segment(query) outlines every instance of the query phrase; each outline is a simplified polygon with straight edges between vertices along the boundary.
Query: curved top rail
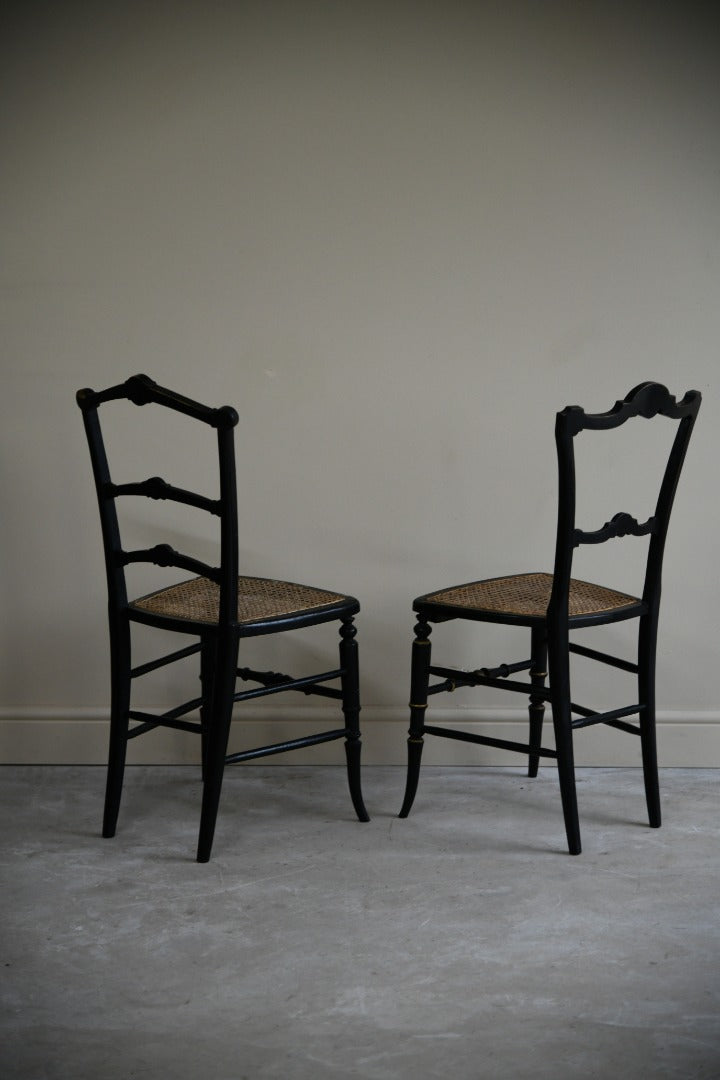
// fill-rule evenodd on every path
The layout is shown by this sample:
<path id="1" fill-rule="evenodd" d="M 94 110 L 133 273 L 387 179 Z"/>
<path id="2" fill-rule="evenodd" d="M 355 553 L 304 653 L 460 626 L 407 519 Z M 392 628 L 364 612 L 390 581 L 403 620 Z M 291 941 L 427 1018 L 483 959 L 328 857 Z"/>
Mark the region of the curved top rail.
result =
<path id="1" fill-rule="evenodd" d="M 88 388 L 79 390 L 76 396 L 77 403 L 83 412 L 96 408 L 105 402 L 124 398 L 139 406 L 151 403 L 155 403 L 179 412 L 206 423 L 215 428 L 230 428 L 237 425 L 239 418 L 235 409 L 229 406 L 211 408 L 159 385 L 145 374 L 139 374 L 129 378 L 123 383 L 98 392 Z"/>
<path id="2" fill-rule="evenodd" d="M 557 423 L 563 425 L 568 434 L 572 436 L 585 429 L 600 430 L 608 430 L 618 427 L 632 417 L 640 416 L 649 419 L 659 414 L 674 419 L 679 419 L 697 414 L 701 401 L 701 393 L 696 390 L 687 391 L 679 403 L 664 385 L 654 382 L 644 382 L 632 389 L 623 400 L 617 401 L 613 407 L 605 413 L 587 413 L 580 406 L 568 406 L 557 414 Z"/>

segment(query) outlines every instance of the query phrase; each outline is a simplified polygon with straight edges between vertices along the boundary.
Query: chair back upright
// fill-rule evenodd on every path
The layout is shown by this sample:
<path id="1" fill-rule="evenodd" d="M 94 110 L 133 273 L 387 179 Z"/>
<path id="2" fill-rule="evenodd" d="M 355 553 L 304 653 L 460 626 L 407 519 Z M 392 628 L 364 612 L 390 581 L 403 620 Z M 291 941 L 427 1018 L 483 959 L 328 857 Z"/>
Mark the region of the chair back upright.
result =
<path id="1" fill-rule="evenodd" d="M 605 413 L 587 413 L 579 406 L 568 406 L 557 414 L 555 433 L 558 459 L 559 485 L 558 515 L 553 587 L 547 617 L 567 623 L 569 592 L 574 550 L 579 546 L 599 544 L 613 538 L 650 535 L 642 600 L 649 614 L 657 615 L 660 597 L 663 555 L 672 506 L 689 441 L 701 401 L 700 391 L 690 389 L 678 403 L 663 384 L 645 381 L 637 386 Z M 574 439 L 582 430 L 610 430 L 618 428 L 633 417 L 652 419 L 659 416 L 680 421 L 664 471 L 654 514 L 642 523 L 625 510 L 617 513 L 600 528 L 588 531 L 576 527 L 575 518 L 576 493 Z"/>
<path id="2" fill-rule="evenodd" d="M 82 412 L 90 452 L 101 521 L 111 619 L 127 610 L 128 602 L 125 567 L 132 563 L 150 563 L 165 567 L 176 567 L 210 579 L 220 587 L 219 625 L 228 625 L 237 618 L 238 536 L 234 435 L 239 416 L 232 407 L 210 408 L 161 386 L 145 375 L 139 374 L 118 385 L 99 392 L 86 388 L 77 392 L 77 402 Z M 154 404 L 183 414 L 216 429 L 219 467 L 220 496 L 217 501 L 187 489 L 173 486 L 157 475 L 138 482 L 116 484 L 112 482 L 98 411 L 105 402 L 124 399 L 136 406 Z M 170 544 L 159 544 L 147 549 L 125 550 L 122 544 L 115 500 L 127 496 L 137 496 L 171 501 L 204 510 L 220 519 L 220 566 L 213 566 L 175 550 Z"/>

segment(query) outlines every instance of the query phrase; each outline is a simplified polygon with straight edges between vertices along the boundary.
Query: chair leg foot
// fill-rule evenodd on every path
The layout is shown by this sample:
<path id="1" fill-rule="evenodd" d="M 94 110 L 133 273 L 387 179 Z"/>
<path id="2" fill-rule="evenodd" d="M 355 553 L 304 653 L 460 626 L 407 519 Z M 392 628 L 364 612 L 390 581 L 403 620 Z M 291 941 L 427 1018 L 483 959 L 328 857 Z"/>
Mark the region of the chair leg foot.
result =
<path id="1" fill-rule="evenodd" d="M 660 801 L 657 753 L 655 699 L 655 680 L 657 621 L 657 609 L 641 620 L 638 651 L 639 661 L 638 687 L 640 701 L 645 706 L 640 714 L 641 745 L 645 793 L 650 827 L 660 828 L 662 819 Z"/>
<path id="2" fill-rule="evenodd" d="M 360 765 L 361 751 L 361 743 L 359 738 L 346 739 L 345 746 L 348 781 L 352 803 L 359 821 L 364 822 L 369 822 L 370 818 L 365 806 L 362 793 Z"/>
<path id="3" fill-rule="evenodd" d="M 238 640 L 226 640 L 219 643 L 214 673 L 207 728 L 207 748 L 204 758 L 204 776 L 202 806 L 197 851 L 197 862 L 208 863 L 211 854 L 222 786 L 233 707 L 237 664 Z"/>
<path id="4" fill-rule="evenodd" d="M 579 855 L 582 850 L 581 844 L 574 767 L 572 763 L 563 767 L 559 761 L 559 774 L 561 797 L 568 847 L 570 855 Z"/>
<path id="5" fill-rule="evenodd" d="M 431 659 L 431 649 L 430 636 L 432 628 L 424 615 L 419 615 L 414 630 L 415 636 L 412 647 L 411 670 L 410 725 L 409 729 L 406 789 L 399 817 L 406 818 L 413 804 L 418 785 L 423 747 L 423 737 L 425 714 L 427 704 Z"/>
<path id="6" fill-rule="evenodd" d="M 573 741 L 570 704 L 569 656 L 567 642 L 561 637 L 559 641 L 554 637 L 550 642 L 550 682 L 552 689 L 552 703 L 553 723 L 557 756 L 558 777 L 568 848 L 571 855 L 579 855 L 582 849 L 581 844 L 575 774 Z"/>
<path id="7" fill-rule="evenodd" d="M 660 802 L 659 785 L 657 767 L 652 765 L 644 770 L 645 791 L 649 822 L 650 828 L 657 828 L 661 827 L 662 821 L 662 815 Z"/>
<path id="8" fill-rule="evenodd" d="M 346 726 L 345 748 L 349 789 L 352 803 L 358 818 L 362 823 L 370 820 L 362 795 L 360 766 L 361 752 L 361 744 L 359 726 L 360 700 L 359 691 L 359 669 L 357 633 L 353 618 L 346 618 L 341 621 L 339 650 L 342 673 L 342 708 Z"/>
<path id="9" fill-rule="evenodd" d="M 220 771 L 213 770 L 204 783 L 200 826 L 197 850 L 197 862 L 202 863 L 207 863 L 211 855 L 222 787 L 223 771 L 222 765 Z"/>
<path id="10" fill-rule="evenodd" d="M 126 758 L 131 688 L 130 665 L 130 635 L 127 621 L 111 620 L 110 632 L 111 652 L 111 711 L 110 736 L 102 832 L 103 838 L 112 838 L 115 834 L 122 793 Z"/>
<path id="11" fill-rule="evenodd" d="M 528 760 L 528 770 L 527 774 L 529 778 L 534 778 L 538 776 L 540 755 L 534 751 L 540 747 L 543 727 L 544 711 L 544 707 L 531 705 L 529 709 L 529 727 L 530 745 L 531 749 Z"/>
<path id="12" fill-rule="evenodd" d="M 641 719 L 641 737 L 643 765 L 644 784 L 649 824 L 653 828 L 660 828 L 662 821 L 660 799 L 656 741 L 654 718 Z"/>
<path id="13" fill-rule="evenodd" d="M 102 838 L 111 838 L 115 836 L 123 785 L 126 742 L 123 737 L 120 746 L 115 748 L 111 746 L 108 768 L 102 830 Z"/>
<path id="14" fill-rule="evenodd" d="M 408 741 L 408 762 L 406 788 L 403 803 L 398 816 L 403 819 L 408 816 L 416 795 L 419 780 L 421 760 L 424 742 L 422 738 L 410 737 Z"/>
<path id="15" fill-rule="evenodd" d="M 211 855 L 218 812 L 222 784 L 223 772 L 215 773 L 204 782 L 201 816 L 197 850 L 197 862 L 202 863 L 207 863 Z"/>

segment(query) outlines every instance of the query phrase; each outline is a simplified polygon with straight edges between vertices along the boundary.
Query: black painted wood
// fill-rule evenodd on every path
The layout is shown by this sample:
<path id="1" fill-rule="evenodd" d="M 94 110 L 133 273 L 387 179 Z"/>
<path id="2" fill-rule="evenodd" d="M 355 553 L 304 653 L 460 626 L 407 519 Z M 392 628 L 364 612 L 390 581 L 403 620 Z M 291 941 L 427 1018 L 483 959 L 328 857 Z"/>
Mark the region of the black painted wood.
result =
<path id="1" fill-rule="evenodd" d="M 418 617 L 412 655 L 411 719 L 406 792 L 399 816 L 406 817 L 417 792 L 423 736 L 433 735 L 511 749 L 528 755 L 528 775 L 535 776 L 538 772 L 545 701 L 551 702 L 561 797 L 568 847 L 572 854 L 580 854 L 581 846 L 574 767 L 573 730 L 600 724 L 641 737 L 645 790 L 650 826 L 661 825 L 655 725 L 655 669 L 663 555 L 674 496 L 701 400 L 699 391 L 689 390 L 679 402 L 661 383 L 645 382 L 637 386 L 605 413 L 594 414 L 572 405 L 557 413 L 555 429 L 558 469 L 558 508 L 552 590 L 546 613 L 539 616 L 460 608 L 418 597 L 412 606 Z M 653 515 L 642 523 L 625 510 L 617 513 L 599 529 L 584 531 L 575 522 L 576 493 L 574 441 L 584 430 L 611 432 L 632 419 L 651 420 L 659 417 L 678 422 Z M 574 550 L 581 545 L 645 536 L 650 537 L 642 596 L 636 603 L 618 609 L 579 616 L 569 614 L 570 584 Z M 428 696 L 455 690 L 459 686 L 486 686 L 529 695 L 529 737 L 526 745 L 430 726 L 425 721 Z M 430 665 L 430 625 L 459 619 L 531 627 L 531 663 L 522 662 L 469 672 L 446 665 Z M 638 675 L 638 702 L 603 712 L 572 702 L 570 691 L 570 653 Z M 630 618 L 639 620 L 637 663 L 571 642 L 570 631 L 578 628 L 605 625 Z M 511 672 L 530 667 L 530 684 L 506 678 Z M 639 714 L 639 727 L 626 722 L 622 717 Z M 443 681 L 429 686 L 431 674 Z M 580 713 L 581 719 L 573 720 L 572 713 Z"/>
<path id="2" fill-rule="evenodd" d="M 217 516 L 221 515 L 222 507 L 220 500 L 213 500 L 188 490 L 179 488 L 168 483 L 160 477 L 153 477 L 141 482 L 118 485 L 109 484 L 107 493 L 114 497 L 129 495 L 143 495 L 155 500 L 168 500 L 202 509 Z"/>
<path id="3" fill-rule="evenodd" d="M 450 728 L 426 725 L 423 733 L 460 741 L 523 753 L 528 752 L 528 746 L 524 743 L 512 740 L 505 740 Z M 551 758 L 557 758 L 557 752 L 551 749 L 538 746 L 537 750 L 532 751 L 539 756 Z"/>
<path id="4" fill-rule="evenodd" d="M 631 535 L 636 536 L 644 536 L 654 531 L 655 525 L 654 516 L 640 524 L 633 516 L 625 512 L 618 512 L 610 521 L 605 523 L 600 529 L 593 531 L 584 531 L 576 528 L 573 533 L 573 545 L 578 546 L 582 544 L 595 544 L 602 543 L 609 539 Z"/>
<path id="5" fill-rule="evenodd" d="M 350 793 L 354 808 L 359 820 L 366 822 L 370 820 L 362 795 L 360 777 L 360 738 L 359 715 L 360 711 L 359 670 L 357 631 L 352 618 L 348 617 L 341 622 L 339 651 L 342 674 L 341 678 L 342 708 L 346 723 L 345 737 L 346 766 Z"/>
<path id="6" fill-rule="evenodd" d="M 360 605 L 351 595 L 334 604 L 277 618 L 238 623 L 238 524 L 234 440 L 238 414 L 232 407 L 211 408 L 159 385 L 146 375 L 138 375 L 105 390 L 81 389 L 76 396 L 84 420 L 99 507 L 107 576 L 111 666 L 111 725 L 103 836 L 112 837 L 116 832 L 128 740 L 162 726 L 201 734 L 203 793 L 197 859 L 205 863 L 211 854 L 225 765 L 338 739 L 345 739 L 350 796 L 359 820 L 369 820 L 361 792 L 358 657 L 354 620 Z M 217 500 L 169 483 L 159 477 L 116 485 L 112 482 L 99 417 L 99 408 L 113 402 L 170 409 L 215 429 L 221 497 Z M 343 728 L 306 735 L 283 743 L 249 749 L 228 756 L 227 748 L 234 703 L 288 690 L 334 699 L 341 703 L 345 721 Z M 220 565 L 212 566 L 165 543 L 126 552 L 122 546 L 115 500 L 128 497 L 169 500 L 205 511 L 219 519 Z M 330 671 L 299 677 L 238 667 L 239 638 L 293 630 L 331 620 L 340 621 L 340 666 Z M 219 586 L 218 622 L 210 625 L 130 607 L 124 569 L 134 563 L 180 568 L 213 581 Z M 157 715 L 131 709 L 131 680 L 200 652 L 200 696 Z M 131 667 L 131 623 L 140 623 L 197 637 L 197 643 Z M 258 688 L 236 691 L 237 678 L 261 683 Z M 180 719 L 198 710 L 199 722 Z M 323 685 L 329 681 L 340 681 L 340 688 Z"/>
<path id="7" fill-rule="evenodd" d="M 544 627 L 534 627 L 531 632 L 531 692 L 528 705 L 529 715 L 529 745 L 528 776 L 532 778 L 537 777 L 546 700 L 545 687 L 547 675 L 547 636 Z"/>
<path id="8" fill-rule="evenodd" d="M 430 638 L 432 629 L 427 619 L 420 617 L 415 626 L 415 638 L 412 650 L 410 712 L 410 724 L 408 742 L 408 765 L 405 794 L 399 816 L 403 818 L 407 817 L 412 806 L 417 790 L 423 747 L 424 723 L 431 669 L 430 665 L 432 649 Z"/>
<path id="9" fill-rule="evenodd" d="M 609 654 L 570 642 L 569 647 L 570 652 L 626 671 L 637 675 L 639 669 L 638 664 Z"/>

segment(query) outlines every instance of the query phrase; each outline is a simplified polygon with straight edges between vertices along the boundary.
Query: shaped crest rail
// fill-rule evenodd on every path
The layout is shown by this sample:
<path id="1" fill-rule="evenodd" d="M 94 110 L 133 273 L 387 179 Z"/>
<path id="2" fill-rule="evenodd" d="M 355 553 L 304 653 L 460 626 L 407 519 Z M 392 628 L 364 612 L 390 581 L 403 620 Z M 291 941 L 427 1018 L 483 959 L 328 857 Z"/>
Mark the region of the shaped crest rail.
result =
<path id="1" fill-rule="evenodd" d="M 649 420 L 659 414 L 674 419 L 680 419 L 696 413 L 700 404 L 701 397 L 698 391 L 688 391 L 679 403 L 664 385 L 654 382 L 644 382 L 632 389 L 623 400 L 619 401 L 607 412 L 594 414 L 586 413 L 584 409 L 578 406 L 568 406 L 558 414 L 558 421 L 564 425 L 569 435 L 573 436 L 584 429 L 597 430 L 606 430 L 616 428 L 632 417 L 640 416 Z"/>
<path id="2" fill-rule="evenodd" d="M 140 374 L 131 377 L 123 383 L 98 392 L 88 388 L 81 389 L 76 396 L 77 403 L 85 413 L 106 402 L 125 398 L 138 406 L 156 403 L 191 417 L 218 429 L 227 429 L 236 426 L 239 418 L 235 409 L 230 406 L 211 408 L 160 385 L 146 375 Z"/>

